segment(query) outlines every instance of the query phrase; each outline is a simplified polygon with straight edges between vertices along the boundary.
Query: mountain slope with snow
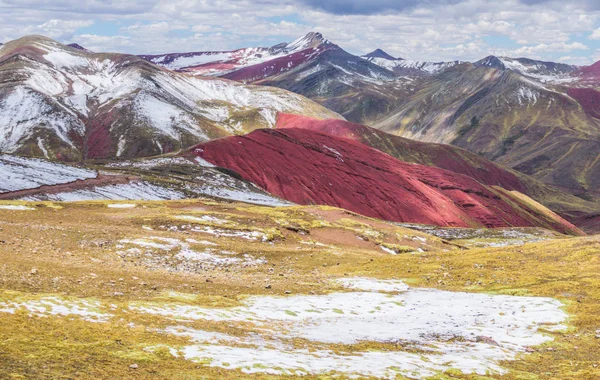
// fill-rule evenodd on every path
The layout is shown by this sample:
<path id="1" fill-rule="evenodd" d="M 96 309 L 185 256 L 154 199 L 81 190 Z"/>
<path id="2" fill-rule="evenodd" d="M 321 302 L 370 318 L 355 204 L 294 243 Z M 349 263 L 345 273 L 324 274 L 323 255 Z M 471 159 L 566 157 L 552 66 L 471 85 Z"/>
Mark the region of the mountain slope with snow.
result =
<path id="1" fill-rule="evenodd" d="M 576 79 L 572 76 L 578 70 L 578 66 L 560 63 L 535 60 L 526 58 L 516 58 L 504 57 L 488 56 L 474 63 L 475 66 L 488 67 L 503 70 L 510 70 L 535 79 L 543 83 L 553 83 L 570 82 Z"/>
<path id="2" fill-rule="evenodd" d="M 393 72 L 397 75 L 402 76 L 434 75 L 446 69 L 462 63 L 462 61 L 434 62 L 408 60 L 394 57 L 380 49 L 376 49 L 376 50 L 360 57 Z"/>
<path id="3" fill-rule="evenodd" d="M 47 38 L 35 36 L 9 42 L 0 52 L 0 151 L 68 160 L 82 160 L 100 158 L 124 158 L 159 154 L 184 148 L 199 142 L 274 125 L 276 113 L 281 111 L 314 115 L 318 117 L 338 117 L 333 113 L 301 96 L 277 89 L 245 85 L 220 79 L 197 78 L 163 69 L 135 56 L 112 54 L 98 54 L 65 46 Z"/>
<path id="4" fill-rule="evenodd" d="M 268 48 L 264 47 L 252 47 L 229 51 L 175 53 L 156 55 L 141 55 L 140 57 L 156 64 L 172 70 L 187 72 L 197 75 L 203 75 L 229 77 L 246 82 L 250 82 L 262 79 L 272 74 L 276 69 L 278 73 L 287 70 L 311 59 L 326 50 L 335 46 L 319 33 L 312 32 L 290 43 L 282 43 Z M 284 60 L 285 64 L 281 65 Z"/>
<path id="5" fill-rule="evenodd" d="M 569 88 L 542 82 L 513 70 L 500 69 L 479 65 L 466 64 L 451 68 L 433 77 L 424 80 L 416 91 L 398 103 L 394 111 L 372 124 L 379 129 L 417 140 L 457 145 L 506 166 L 573 193 L 581 195 L 600 190 L 598 157 L 600 153 L 600 122 L 588 115 L 577 100 L 569 92 Z"/>

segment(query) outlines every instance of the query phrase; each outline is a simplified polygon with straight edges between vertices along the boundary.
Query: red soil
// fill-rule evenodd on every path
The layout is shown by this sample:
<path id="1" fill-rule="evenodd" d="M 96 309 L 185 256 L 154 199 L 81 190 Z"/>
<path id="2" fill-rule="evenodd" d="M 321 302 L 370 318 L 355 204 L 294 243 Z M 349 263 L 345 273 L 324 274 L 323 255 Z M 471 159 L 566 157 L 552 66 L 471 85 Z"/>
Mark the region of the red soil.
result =
<path id="1" fill-rule="evenodd" d="M 595 118 L 600 118 L 600 92 L 590 88 L 570 88 L 568 91 L 568 95 L 577 100 L 587 114 Z"/>
<path id="2" fill-rule="evenodd" d="M 336 136 L 354 140 L 391 155 L 401 160 L 441 168 L 457 173 L 466 175 L 475 179 L 483 184 L 491 186 L 500 186 L 508 190 L 516 190 L 523 193 L 527 192 L 526 188 L 516 175 L 497 165 L 481 157 L 462 149 L 448 145 L 420 142 L 400 137 L 362 125 L 335 119 L 321 120 L 295 115 L 279 113 L 276 128 L 297 128 L 308 129 Z"/>
<path id="3" fill-rule="evenodd" d="M 571 226 L 562 220 L 548 222 L 536 211 L 519 206 L 497 191 L 481 184 L 470 177 L 437 168 L 403 162 L 358 142 L 304 129 L 281 129 L 277 130 L 258 130 L 244 136 L 234 136 L 201 144 L 191 149 L 191 153 L 219 166 L 234 170 L 247 180 L 278 196 L 299 204 L 319 204 L 340 207 L 368 216 L 391 221 L 466 227 L 475 226 L 496 227 L 519 226 L 544 226 L 567 232 Z"/>

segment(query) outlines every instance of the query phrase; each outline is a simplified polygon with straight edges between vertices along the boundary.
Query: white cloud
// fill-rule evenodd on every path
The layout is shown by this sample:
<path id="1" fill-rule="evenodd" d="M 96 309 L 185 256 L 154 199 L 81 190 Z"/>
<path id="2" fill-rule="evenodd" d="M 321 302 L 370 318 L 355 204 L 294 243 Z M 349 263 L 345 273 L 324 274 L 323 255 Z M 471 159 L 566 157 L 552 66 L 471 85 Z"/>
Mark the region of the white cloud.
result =
<path id="1" fill-rule="evenodd" d="M 594 40 L 600 40 L 600 28 L 597 29 L 593 31 L 593 33 L 587 38 Z"/>
<path id="2" fill-rule="evenodd" d="M 514 54 L 536 54 L 546 52 L 568 52 L 576 50 L 590 50 L 587 46 L 579 42 L 568 43 L 560 42 L 561 43 L 545 44 L 540 44 L 533 46 L 524 46 L 515 50 L 513 50 Z"/>
<path id="3" fill-rule="evenodd" d="M 394 55 L 412 59 L 443 60 L 475 60 L 489 54 L 526 55 L 550 60 L 578 54 L 565 54 L 576 50 L 585 51 L 587 39 L 600 39 L 600 11 L 581 0 L 577 3 L 562 1 L 524 0 L 506 0 L 495 2 L 481 0 L 435 1 L 424 2 L 409 0 L 401 11 L 372 14 L 357 14 L 329 13 L 317 7 L 311 7 L 301 0 L 143 0 L 128 2 L 112 0 L 0 0 L 3 12 L 0 16 L 0 35 L 5 40 L 17 38 L 25 34 L 40 33 L 65 42 L 77 42 L 91 49 L 137 53 L 158 53 L 172 51 L 222 50 L 251 46 L 268 46 L 284 41 L 289 41 L 311 30 L 321 31 L 328 38 L 353 53 L 363 53 L 379 47 Z M 112 23 L 114 28 L 103 37 L 101 27 L 94 27 L 94 34 L 77 32 L 95 21 L 99 25 Z"/>

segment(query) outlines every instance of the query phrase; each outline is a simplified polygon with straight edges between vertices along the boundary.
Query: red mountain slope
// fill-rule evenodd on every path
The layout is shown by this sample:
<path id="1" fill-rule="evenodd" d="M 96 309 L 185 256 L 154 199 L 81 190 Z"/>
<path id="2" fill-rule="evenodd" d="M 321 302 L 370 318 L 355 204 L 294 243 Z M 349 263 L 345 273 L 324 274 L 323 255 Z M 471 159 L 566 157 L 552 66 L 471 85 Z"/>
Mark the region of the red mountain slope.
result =
<path id="1" fill-rule="evenodd" d="M 433 166 L 469 176 L 486 185 L 493 186 L 500 186 L 508 190 L 516 190 L 523 193 L 527 192 L 526 187 L 516 175 L 484 158 L 460 148 L 448 145 L 431 143 L 426 143 L 397 136 L 366 126 L 341 120 L 320 120 L 302 116 L 279 113 L 276 128 L 297 128 L 308 129 L 340 137 L 352 139 L 388 154 L 403 161 Z"/>
<path id="2" fill-rule="evenodd" d="M 505 193 L 483 185 L 469 177 L 437 168 L 403 162 L 361 143 L 305 129 L 281 129 L 277 130 L 258 130 L 247 135 L 230 137 L 201 144 L 191 149 L 191 153 L 219 166 L 234 170 L 247 180 L 254 182 L 267 191 L 299 204 L 323 204 L 344 208 L 364 215 L 391 221 L 429 224 L 443 226 L 473 227 L 542 226 L 568 233 L 581 233 L 577 228 L 555 215 L 550 216 Z"/>
<path id="3" fill-rule="evenodd" d="M 570 88 L 567 93 L 579 103 L 587 114 L 595 118 L 600 118 L 600 92 L 594 89 L 590 88 Z"/>

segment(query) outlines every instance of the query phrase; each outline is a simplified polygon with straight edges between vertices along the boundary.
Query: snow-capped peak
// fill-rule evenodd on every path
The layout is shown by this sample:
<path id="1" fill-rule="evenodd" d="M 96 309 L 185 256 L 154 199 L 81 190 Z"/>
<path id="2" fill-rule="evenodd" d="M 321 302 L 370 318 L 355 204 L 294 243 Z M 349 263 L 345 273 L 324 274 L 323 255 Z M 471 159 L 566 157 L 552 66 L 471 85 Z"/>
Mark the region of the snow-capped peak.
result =
<path id="1" fill-rule="evenodd" d="M 516 58 L 489 56 L 479 61 L 475 62 L 475 66 L 494 68 L 500 70 L 508 70 L 537 79 L 543 82 L 562 82 L 572 80 L 571 74 L 578 69 L 576 66 L 560 63 L 541 61 L 525 58 Z"/>
<path id="2" fill-rule="evenodd" d="M 331 44 L 331 42 L 325 38 L 321 33 L 317 32 L 308 32 L 305 36 L 301 37 L 290 43 L 286 45 L 286 50 L 290 50 L 299 51 L 304 50 L 310 48 L 315 48 L 320 45 L 327 44 Z"/>

